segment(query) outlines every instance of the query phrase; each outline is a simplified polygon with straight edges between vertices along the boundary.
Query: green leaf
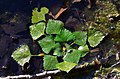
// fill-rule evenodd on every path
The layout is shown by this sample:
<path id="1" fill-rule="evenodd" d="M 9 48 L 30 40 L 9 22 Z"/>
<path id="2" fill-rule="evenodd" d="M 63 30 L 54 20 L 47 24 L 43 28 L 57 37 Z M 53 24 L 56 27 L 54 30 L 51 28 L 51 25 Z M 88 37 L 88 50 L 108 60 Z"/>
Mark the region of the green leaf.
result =
<path id="1" fill-rule="evenodd" d="M 61 31 L 60 34 L 56 35 L 55 40 L 55 41 L 62 42 L 66 42 L 74 39 L 75 37 L 74 36 L 69 30 L 65 29 Z"/>
<path id="2" fill-rule="evenodd" d="M 47 24 L 46 33 L 49 34 L 59 34 L 60 33 L 62 28 L 63 28 L 64 24 L 64 23 L 58 20 L 54 20 L 50 19 L 49 20 Z"/>
<path id="3" fill-rule="evenodd" d="M 53 55 L 59 56 L 63 56 L 63 51 L 62 53 L 61 47 L 59 43 L 56 43 Z"/>
<path id="4" fill-rule="evenodd" d="M 38 41 L 38 42 L 42 48 L 42 49 L 44 52 L 44 53 L 48 54 L 51 50 L 52 49 L 55 47 L 55 41 L 54 41 L 52 36 L 47 36 L 41 40 Z"/>
<path id="5" fill-rule="evenodd" d="M 31 57 L 31 54 L 28 46 L 26 45 L 21 45 L 20 48 L 19 48 L 12 53 L 12 56 L 15 61 L 18 61 L 16 62 L 22 66 L 23 66 L 27 61 L 28 63 Z"/>
<path id="6" fill-rule="evenodd" d="M 75 38 L 74 42 L 79 45 L 83 45 L 82 46 L 86 44 L 87 36 L 87 32 L 75 32 L 73 33 L 75 37 Z"/>
<path id="7" fill-rule="evenodd" d="M 81 54 L 80 50 L 76 50 L 70 53 L 66 53 L 68 54 L 64 56 L 63 60 L 69 62 L 76 63 L 77 65 L 80 59 L 81 55 Z"/>
<path id="8" fill-rule="evenodd" d="M 40 21 L 45 21 L 45 14 L 44 14 L 40 12 L 38 12 L 38 8 L 35 8 L 32 12 L 32 20 L 31 18 L 32 23 L 36 23 Z"/>
<path id="9" fill-rule="evenodd" d="M 104 34 L 99 31 L 96 31 L 94 28 L 90 28 L 88 31 L 88 41 L 91 47 L 95 47 L 102 41 L 105 36 L 103 35 Z"/>
<path id="10" fill-rule="evenodd" d="M 48 8 L 44 7 L 41 8 L 41 13 L 46 14 L 49 12 Z"/>
<path id="11" fill-rule="evenodd" d="M 56 69 L 56 65 L 58 62 L 57 57 L 56 56 L 46 55 L 44 57 L 44 69 L 47 70 L 51 70 Z"/>
<path id="12" fill-rule="evenodd" d="M 81 57 L 84 57 L 89 51 L 89 49 L 87 45 L 83 46 L 81 46 L 77 49 L 80 51 L 81 55 Z"/>
<path id="13" fill-rule="evenodd" d="M 67 73 L 77 65 L 74 63 L 63 61 L 65 62 L 63 62 L 56 64 L 56 67 L 60 70 L 68 72 Z"/>
<path id="14" fill-rule="evenodd" d="M 44 22 L 41 22 L 30 26 L 30 33 L 33 39 L 34 40 L 35 40 L 42 36 L 43 34 L 44 36 L 45 24 Z"/>

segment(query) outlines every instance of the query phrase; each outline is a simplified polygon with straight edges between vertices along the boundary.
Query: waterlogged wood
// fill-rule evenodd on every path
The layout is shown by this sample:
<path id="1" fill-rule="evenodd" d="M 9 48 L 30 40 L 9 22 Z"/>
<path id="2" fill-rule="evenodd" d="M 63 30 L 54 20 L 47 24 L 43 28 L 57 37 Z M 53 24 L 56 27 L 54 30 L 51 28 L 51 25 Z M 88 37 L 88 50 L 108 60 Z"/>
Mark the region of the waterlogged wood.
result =
<path id="1" fill-rule="evenodd" d="M 52 71 L 45 71 L 42 73 L 35 74 L 31 75 L 23 75 L 13 76 L 1 77 L 0 78 L 1 79 L 18 79 L 21 78 L 19 79 L 26 78 L 30 78 L 28 79 L 33 78 L 42 78 L 47 77 L 53 75 L 57 75 L 55 74 L 62 72 L 59 70 L 56 70 Z"/>
<path id="2" fill-rule="evenodd" d="M 55 75 L 59 73 L 62 73 L 62 71 L 58 70 L 55 70 L 51 71 L 44 71 L 43 73 L 39 73 L 31 75 L 24 75 L 10 76 L 4 77 L 0 77 L 0 79 L 17 79 L 22 78 L 20 79 L 25 78 L 30 78 L 28 79 L 33 78 L 45 78 L 46 77 Z M 99 64 L 96 64 L 96 61 L 96 60 L 91 63 L 88 63 L 88 65 L 85 65 L 85 62 L 84 65 L 79 65 L 75 67 L 75 70 L 84 68 L 85 70 L 85 68 L 88 69 L 90 67 L 100 67 L 97 65 L 99 65 L 103 64 L 98 61 L 97 62 Z"/>
<path id="3" fill-rule="evenodd" d="M 55 15 L 53 15 L 51 11 L 49 14 L 49 15 L 53 17 L 55 19 L 57 19 L 63 12 L 67 10 L 67 8 L 61 8 L 57 14 Z"/>
<path id="4" fill-rule="evenodd" d="M 79 2 L 82 0 L 73 0 L 72 3 Z"/>
<path id="5" fill-rule="evenodd" d="M 56 15 L 53 15 L 51 11 L 49 14 L 50 15 L 55 19 L 56 19 L 64 12 L 74 3 L 82 1 L 80 0 L 68 0 L 67 2 L 66 0 L 63 6 L 68 6 L 65 8 L 61 7 L 59 11 L 58 11 Z"/>

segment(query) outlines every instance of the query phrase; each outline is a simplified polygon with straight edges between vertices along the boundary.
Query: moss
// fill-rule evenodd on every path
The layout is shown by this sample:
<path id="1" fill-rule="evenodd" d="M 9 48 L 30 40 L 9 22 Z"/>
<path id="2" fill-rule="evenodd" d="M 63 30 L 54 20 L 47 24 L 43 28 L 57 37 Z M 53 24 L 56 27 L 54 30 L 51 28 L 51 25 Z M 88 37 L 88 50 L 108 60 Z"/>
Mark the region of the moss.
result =
<path id="1" fill-rule="evenodd" d="M 118 44 L 120 44 L 120 22 L 119 20 L 116 24 L 116 29 L 112 32 L 111 36 L 113 41 L 114 42 Z"/>
<path id="2" fill-rule="evenodd" d="M 118 11 L 115 4 L 109 0 L 99 0 L 96 2 L 96 6 L 92 7 L 94 8 L 90 10 L 89 9 L 85 9 L 85 11 L 84 12 L 87 17 L 88 22 L 85 23 L 89 26 L 90 26 L 94 27 L 106 34 L 111 33 L 111 28 L 116 27 L 116 23 L 110 21 L 114 19 L 112 18 L 115 17 L 119 15 Z"/>

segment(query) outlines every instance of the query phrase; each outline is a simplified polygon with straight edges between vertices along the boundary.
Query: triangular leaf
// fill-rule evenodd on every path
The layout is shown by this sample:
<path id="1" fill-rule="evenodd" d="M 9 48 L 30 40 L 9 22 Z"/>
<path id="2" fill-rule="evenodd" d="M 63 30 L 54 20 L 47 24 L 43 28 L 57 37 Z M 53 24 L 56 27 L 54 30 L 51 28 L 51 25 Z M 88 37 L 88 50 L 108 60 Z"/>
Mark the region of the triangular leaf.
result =
<path id="1" fill-rule="evenodd" d="M 97 32 L 94 28 L 90 28 L 88 31 L 88 41 L 91 47 L 96 47 L 103 39 L 105 37 L 102 32 L 98 31 Z"/>
<path id="2" fill-rule="evenodd" d="M 44 14 L 40 12 L 38 12 L 38 8 L 35 8 L 32 12 L 32 20 L 31 18 L 32 23 L 36 23 L 40 21 L 45 21 L 45 14 Z"/>
<path id="3" fill-rule="evenodd" d="M 59 34 L 60 33 L 62 28 L 63 28 L 64 24 L 64 23 L 58 20 L 54 20 L 50 19 L 49 20 L 47 24 L 46 33 L 49 34 Z"/>
<path id="4" fill-rule="evenodd" d="M 19 48 L 12 53 L 12 55 L 13 59 L 17 61 L 17 63 L 21 65 L 22 67 L 27 61 L 28 63 L 31 57 L 31 54 L 28 46 L 26 45 L 21 45 L 20 48 Z"/>
<path id="5" fill-rule="evenodd" d="M 52 49 L 55 47 L 55 41 L 54 41 L 52 36 L 47 36 L 41 40 L 38 41 L 38 42 L 42 48 L 42 49 L 44 52 L 44 53 L 48 54 L 51 50 Z"/>
<path id="6" fill-rule="evenodd" d="M 44 69 L 47 70 L 51 70 L 56 69 L 56 65 L 58 62 L 57 57 L 56 56 L 46 55 L 44 57 Z"/>
<path id="7" fill-rule="evenodd" d="M 77 49 L 80 51 L 81 55 L 81 57 L 84 57 L 89 51 L 89 49 L 87 45 L 83 46 L 81 46 Z"/>
<path id="8" fill-rule="evenodd" d="M 83 45 L 82 46 L 86 44 L 87 36 L 87 32 L 75 32 L 73 33 L 75 37 L 75 38 L 74 42 L 79 45 Z"/>
<path id="9" fill-rule="evenodd" d="M 67 73 L 77 65 L 74 63 L 63 61 L 65 62 L 63 62 L 56 64 L 56 67 L 60 70 L 68 72 Z"/>
<path id="10" fill-rule="evenodd" d="M 55 40 L 55 41 L 62 42 L 66 42 L 74 39 L 75 37 L 74 36 L 69 30 L 65 29 L 61 31 L 60 34 L 56 35 Z"/>
<path id="11" fill-rule="evenodd" d="M 33 39 L 34 40 L 35 40 L 42 36 L 43 34 L 44 36 L 45 24 L 44 22 L 41 22 L 30 26 L 30 33 Z"/>
<path id="12" fill-rule="evenodd" d="M 68 54 L 64 56 L 63 60 L 65 61 L 74 63 L 78 64 L 79 61 L 81 56 L 81 52 L 78 50 L 76 50 L 70 53 L 66 53 Z"/>

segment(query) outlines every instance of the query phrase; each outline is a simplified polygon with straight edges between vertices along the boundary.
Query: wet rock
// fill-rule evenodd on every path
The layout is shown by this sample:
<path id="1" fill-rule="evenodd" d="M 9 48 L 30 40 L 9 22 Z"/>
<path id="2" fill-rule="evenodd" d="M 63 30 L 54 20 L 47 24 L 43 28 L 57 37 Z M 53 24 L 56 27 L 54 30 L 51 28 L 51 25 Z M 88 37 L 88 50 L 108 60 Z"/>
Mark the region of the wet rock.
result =
<path id="1" fill-rule="evenodd" d="M 5 36 L 1 37 L 0 42 L 0 56 L 3 57 L 8 51 L 8 47 L 10 43 L 11 41 L 12 43 L 12 39 L 8 36 L 4 35 Z"/>
<path id="2" fill-rule="evenodd" d="M 5 76 L 9 74 L 15 72 L 17 67 L 17 63 L 12 60 L 12 58 L 11 58 L 11 54 L 14 48 L 15 50 L 16 44 L 13 43 L 13 44 L 12 44 L 12 38 L 10 38 L 9 36 L 6 35 L 3 35 L 3 37 L 1 37 L 1 39 L 0 39 L 0 56 L 1 56 L 1 58 L 0 61 L 1 63 L 0 63 L 0 72 L 1 73 L 0 76 Z M 14 68 L 13 68 L 13 65 L 14 65 Z M 16 66 L 15 63 L 16 63 Z M 11 44 L 12 44 L 12 45 Z M 12 48 L 12 49 L 11 48 Z"/>
<path id="3" fill-rule="evenodd" d="M 86 28 L 84 23 L 86 22 L 85 18 L 86 19 L 83 12 L 86 7 L 87 9 L 88 1 L 86 0 L 84 1 L 82 1 L 78 3 L 75 3 L 69 7 L 66 11 L 62 13 L 60 17 L 57 19 L 59 19 L 65 23 L 65 27 L 73 31 L 73 29 L 76 30 L 82 30 L 80 29 L 84 30 L 84 28 Z M 81 26 L 84 25 L 83 27 Z"/>
<path id="4" fill-rule="evenodd" d="M 22 67 L 14 60 L 13 59 L 11 56 L 11 55 L 14 51 L 15 50 L 21 45 L 24 44 L 28 44 L 30 48 L 32 53 L 35 54 L 39 53 L 40 51 L 38 47 L 33 42 L 29 33 L 28 25 L 30 22 L 30 17 L 26 16 L 25 15 L 16 13 L 15 15 L 11 13 L 13 15 L 9 16 L 9 14 L 4 14 L 0 15 L 0 19 L 2 19 L 0 23 L 0 76 L 16 75 L 19 74 L 33 74 L 35 72 L 37 73 L 41 71 L 40 69 L 41 69 L 40 63 L 41 63 L 39 59 L 34 60 L 36 59 L 35 58 L 31 59 L 30 62 L 30 68 L 26 69 L 24 68 L 23 70 Z M 38 64 L 36 64 L 33 60 L 37 61 Z M 5 16 L 7 17 L 4 17 Z"/>

